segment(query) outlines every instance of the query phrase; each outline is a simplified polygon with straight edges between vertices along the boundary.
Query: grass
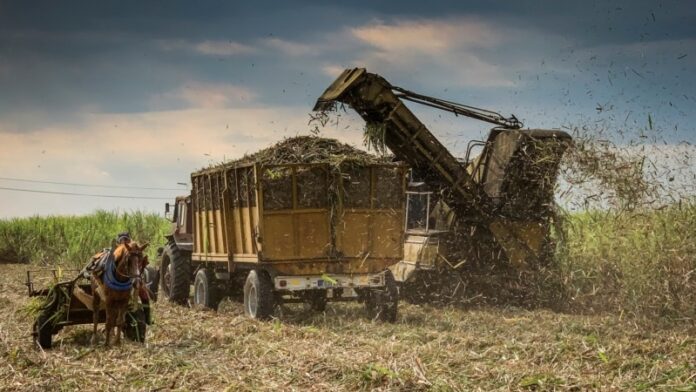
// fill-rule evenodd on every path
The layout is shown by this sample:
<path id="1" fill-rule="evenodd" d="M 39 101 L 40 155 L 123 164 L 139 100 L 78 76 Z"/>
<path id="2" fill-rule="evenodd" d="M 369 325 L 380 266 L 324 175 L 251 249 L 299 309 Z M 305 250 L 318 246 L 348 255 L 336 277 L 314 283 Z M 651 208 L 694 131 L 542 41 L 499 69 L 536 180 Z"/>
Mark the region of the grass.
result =
<path id="1" fill-rule="evenodd" d="M 353 304 L 329 304 L 325 313 L 310 312 L 299 305 L 285 306 L 277 312 L 275 321 L 259 322 L 245 318 L 241 304 L 224 300 L 219 312 L 204 311 L 161 302 L 154 304 L 155 325 L 149 328 L 145 346 L 126 341 L 118 348 L 90 347 L 90 326 L 69 327 L 54 336 L 54 349 L 44 352 L 36 348 L 29 335 L 32 319 L 20 310 L 29 299 L 23 293 L 22 279 L 25 265 L 0 264 L 0 300 L 6 315 L 0 322 L 0 390 L 71 390 L 75 389 L 126 390 L 429 390 L 437 391 L 502 390 L 692 390 L 696 387 L 696 328 L 683 324 L 659 327 L 614 315 L 578 315 L 501 307 L 461 308 L 403 305 L 396 324 L 387 324 L 369 321 L 361 305 Z"/>
<path id="2" fill-rule="evenodd" d="M 58 216 L 19 218 L 8 220 L 0 220 L 0 260 L 30 263 L 37 265 L 60 265 L 76 268 L 82 267 L 94 253 L 105 247 L 110 247 L 117 234 L 123 231 L 129 231 L 134 240 L 140 242 L 149 242 L 153 245 L 149 250 L 151 258 L 158 246 L 164 245 L 164 235 L 171 230 L 170 222 L 157 215 L 140 212 L 120 212 L 97 211 L 91 214 L 83 216 Z"/>
<path id="3" fill-rule="evenodd" d="M 575 309 L 626 312 L 663 316 L 696 318 L 696 240 L 696 204 L 672 205 L 662 210 L 635 211 L 622 213 L 602 211 L 595 211 L 573 214 L 564 221 L 565 239 L 559 247 L 557 259 L 567 300 Z"/>

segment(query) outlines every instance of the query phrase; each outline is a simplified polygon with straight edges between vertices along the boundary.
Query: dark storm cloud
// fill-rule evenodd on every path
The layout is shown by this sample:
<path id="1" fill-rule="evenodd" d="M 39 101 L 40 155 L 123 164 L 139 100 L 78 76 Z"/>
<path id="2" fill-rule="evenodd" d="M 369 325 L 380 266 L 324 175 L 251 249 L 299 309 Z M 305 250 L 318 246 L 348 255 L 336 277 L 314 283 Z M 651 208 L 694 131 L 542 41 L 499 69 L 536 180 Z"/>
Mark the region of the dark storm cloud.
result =
<path id="1" fill-rule="evenodd" d="M 410 1 L 354 1 L 329 4 L 317 1 L 271 2 L 195 2 L 181 1 L 153 2 L 131 1 L 107 2 L 80 1 L 68 3 L 48 1 L 20 2 L 0 2 L 0 114 L 13 131 L 35 131 L 48 122 L 77 122 L 83 112 L 135 112 L 182 109 L 187 102 L 166 98 L 190 81 L 227 84 L 255 90 L 258 104 L 308 106 L 331 77 L 320 70 L 326 65 L 348 65 L 360 60 L 359 53 L 375 49 L 363 42 L 347 41 L 331 42 L 349 29 L 374 23 L 392 24 L 410 20 L 448 20 L 455 25 L 461 16 L 483 21 L 504 32 L 534 32 L 511 38 L 508 45 L 477 48 L 477 56 L 488 64 L 504 67 L 505 78 L 513 82 L 508 87 L 458 88 L 447 72 L 434 63 L 416 73 L 402 74 L 389 68 L 391 76 L 427 93 L 450 95 L 492 103 L 494 108 L 509 101 L 513 108 L 538 116 L 550 106 L 571 97 L 566 107 L 583 111 L 608 101 L 641 101 L 639 108 L 656 107 L 664 102 L 669 108 L 689 106 L 684 87 L 695 83 L 687 68 L 692 66 L 696 8 L 688 2 L 649 2 L 468 1 L 434 2 Z M 272 40 L 318 48 L 290 55 L 274 45 Z M 665 52 L 655 44 L 639 55 L 626 46 L 671 41 L 671 51 Z M 660 103 L 651 91 L 663 89 Z M 527 102 L 537 102 L 537 108 L 528 111 Z"/>

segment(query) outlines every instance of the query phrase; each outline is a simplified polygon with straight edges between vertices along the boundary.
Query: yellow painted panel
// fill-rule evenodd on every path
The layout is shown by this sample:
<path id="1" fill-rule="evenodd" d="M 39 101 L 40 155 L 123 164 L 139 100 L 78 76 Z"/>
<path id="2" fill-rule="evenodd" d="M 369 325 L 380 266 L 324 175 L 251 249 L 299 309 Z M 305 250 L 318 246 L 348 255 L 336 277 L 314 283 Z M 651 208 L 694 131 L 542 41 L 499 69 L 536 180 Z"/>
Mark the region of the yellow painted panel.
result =
<path id="1" fill-rule="evenodd" d="M 224 229 L 225 225 L 223 220 L 222 211 L 220 210 L 215 210 L 214 214 L 215 218 L 216 246 L 214 250 L 215 253 L 226 253 L 226 248 L 224 240 Z"/>
<path id="2" fill-rule="evenodd" d="M 233 221 L 232 223 L 235 241 L 234 239 L 234 246 L 233 253 L 237 254 L 241 254 L 245 253 L 244 250 L 244 246 L 242 234 L 242 228 L 241 219 L 240 215 L 241 213 L 239 208 L 232 208 L 232 217 Z"/>
<path id="3" fill-rule="evenodd" d="M 337 235 L 341 238 L 339 251 L 348 257 L 362 257 L 369 249 L 369 242 L 370 237 L 369 232 L 369 214 L 361 213 L 345 212 L 336 229 Z"/>
<path id="4" fill-rule="evenodd" d="M 264 231 L 262 240 L 264 244 L 264 253 L 263 255 L 265 259 L 289 259 L 295 257 L 295 244 L 293 222 L 293 218 L 291 214 L 283 215 L 278 214 L 274 215 L 265 215 L 263 224 Z"/>
<path id="5" fill-rule="evenodd" d="M 298 256 L 302 258 L 315 258 L 327 255 L 331 245 L 330 240 L 328 220 L 328 212 L 315 212 L 313 213 L 304 213 L 294 214 L 294 226 L 298 234 L 297 239 L 298 242 L 295 247 L 299 252 Z"/>
<path id="6" fill-rule="evenodd" d="M 202 233 L 200 220 L 201 220 L 201 216 L 199 211 L 195 211 L 194 216 L 194 228 L 195 228 L 194 232 L 195 244 L 194 251 L 196 252 L 200 252 L 202 247 L 201 242 L 201 237 L 203 237 L 199 234 Z"/>
<path id="7" fill-rule="evenodd" d="M 241 218 L 241 222 L 242 234 L 244 246 L 244 253 L 254 253 L 254 250 L 252 246 L 252 224 L 250 220 L 250 214 L 249 207 L 240 207 Z"/>
<path id="8" fill-rule="evenodd" d="M 371 255 L 374 257 L 397 258 L 401 258 L 403 242 L 402 234 L 403 230 L 403 217 L 401 213 L 376 213 L 372 215 L 372 231 L 371 235 L 372 239 L 372 250 Z"/>
<path id="9" fill-rule="evenodd" d="M 217 238 L 216 231 L 219 223 L 215 220 L 215 216 L 214 211 L 210 210 L 211 211 L 207 211 L 207 239 L 208 243 L 207 248 L 207 252 L 212 253 L 216 253 L 217 242 Z"/>
<path id="10" fill-rule="evenodd" d="M 495 220 L 489 227 L 494 235 L 505 251 L 508 258 L 513 265 L 520 267 L 537 262 L 540 255 L 542 246 L 545 238 L 545 229 L 543 225 L 537 222 L 512 222 L 501 220 Z"/>

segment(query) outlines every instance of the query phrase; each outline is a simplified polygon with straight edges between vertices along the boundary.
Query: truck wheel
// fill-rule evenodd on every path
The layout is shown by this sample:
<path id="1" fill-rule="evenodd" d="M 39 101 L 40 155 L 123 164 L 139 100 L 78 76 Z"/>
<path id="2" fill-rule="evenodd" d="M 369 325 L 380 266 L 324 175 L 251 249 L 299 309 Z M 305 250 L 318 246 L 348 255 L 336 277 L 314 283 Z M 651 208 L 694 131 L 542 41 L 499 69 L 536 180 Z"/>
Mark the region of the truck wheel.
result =
<path id="1" fill-rule="evenodd" d="M 38 316 L 34 324 L 33 329 L 33 333 L 35 341 L 39 344 L 41 348 L 46 349 L 50 349 L 52 346 L 53 322 L 52 317 L 54 313 L 52 309 L 44 309 Z"/>
<path id="2" fill-rule="evenodd" d="M 208 268 L 201 268 L 196 274 L 194 282 L 194 305 L 215 310 L 217 309 L 221 299 L 220 291 L 216 285 L 214 275 L 212 270 Z"/>
<path id="3" fill-rule="evenodd" d="M 369 318 L 391 323 L 396 322 L 399 297 L 398 288 L 391 271 L 385 271 L 385 287 L 369 291 L 365 297 L 365 305 Z"/>
<path id="4" fill-rule="evenodd" d="M 126 313 L 126 317 L 124 330 L 124 334 L 126 338 L 132 341 L 141 343 L 145 342 L 147 326 L 145 313 L 144 313 L 143 309 L 138 309 L 137 311 L 131 312 Z"/>
<path id="5" fill-rule="evenodd" d="M 164 248 L 162 258 L 161 269 L 162 279 L 161 281 L 164 294 L 173 302 L 185 304 L 189 298 L 190 282 L 190 259 L 174 244 L 167 244 Z"/>
<path id="6" fill-rule="evenodd" d="M 246 315 L 254 319 L 259 319 L 263 320 L 271 318 L 274 308 L 274 299 L 273 286 L 269 276 L 262 271 L 252 270 L 248 275 L 244 287 L 244 310 Z"/>

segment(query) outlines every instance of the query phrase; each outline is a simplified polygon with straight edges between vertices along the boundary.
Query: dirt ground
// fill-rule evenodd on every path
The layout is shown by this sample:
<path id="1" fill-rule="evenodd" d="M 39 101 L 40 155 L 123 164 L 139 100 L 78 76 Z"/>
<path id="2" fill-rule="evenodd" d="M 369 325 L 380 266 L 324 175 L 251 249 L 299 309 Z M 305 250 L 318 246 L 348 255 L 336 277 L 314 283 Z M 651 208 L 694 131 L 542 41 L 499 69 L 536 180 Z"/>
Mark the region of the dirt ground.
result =
<path id="1" fill-rule="evenodd" d="M 594 316 L 561 314 L 545 310 L 530 311 L 518 308 L 463 308 L 402 305 L 397 324 L 383 324 L 367 320 L 359 304 L 329 304 L 325 313 L 314 313 L 298 305 L 283 307 L 278 319 L 266 323 L 245 319 L 240 303 L 224 302 L 218 313 L 175 306 L 163 301 L 155 305 L 155 325 L 149 328 L 146 345 L 127 342 L 116 348 L 90 347 L 90 326 L 78 326 L 66 329 L 54 337 L 54 350 L 41 351 L 30 338 L 32 320 L 23 310 L 28 301 L 24 283 L 26 265 L 0 263 L 0 390 L 225 390 L 631 390 L 665 390 L 696 391 L 696 328 L 692 322 L 682 320 L 670 323 L 645 320 L 639 322 L 619 315 Z"/>

